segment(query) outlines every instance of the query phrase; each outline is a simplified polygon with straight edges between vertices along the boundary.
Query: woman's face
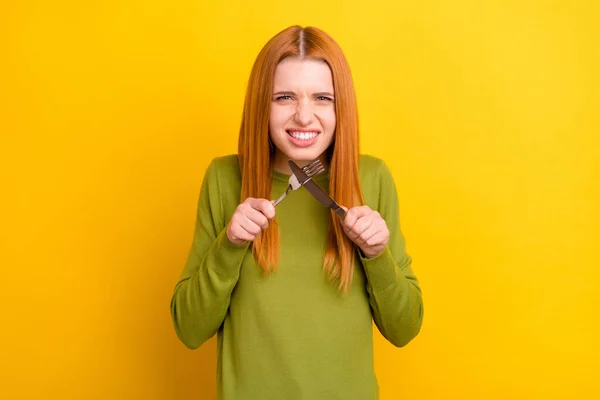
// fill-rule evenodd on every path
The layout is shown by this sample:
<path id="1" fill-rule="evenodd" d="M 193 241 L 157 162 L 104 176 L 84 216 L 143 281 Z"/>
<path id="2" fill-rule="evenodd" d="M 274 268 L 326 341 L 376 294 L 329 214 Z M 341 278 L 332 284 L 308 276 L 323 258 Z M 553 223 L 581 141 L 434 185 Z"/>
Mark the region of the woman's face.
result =
<path id="1" fill-rule="evenodd" d="M 288 159 L 292 159 L 302 166 L 319 157 L 324 161 L 324 153 L 333 141 L 336 123 L 333 82 L 331 70 L 324 61 L 307 59 L 303 60 L 296 58 L 286 58 L 280 62 L 275 71 L 273 93 L 270 111 L 270 136 L 276 148 L 275 161 L 275 169 L 284 172 L 289 172 Z"/>

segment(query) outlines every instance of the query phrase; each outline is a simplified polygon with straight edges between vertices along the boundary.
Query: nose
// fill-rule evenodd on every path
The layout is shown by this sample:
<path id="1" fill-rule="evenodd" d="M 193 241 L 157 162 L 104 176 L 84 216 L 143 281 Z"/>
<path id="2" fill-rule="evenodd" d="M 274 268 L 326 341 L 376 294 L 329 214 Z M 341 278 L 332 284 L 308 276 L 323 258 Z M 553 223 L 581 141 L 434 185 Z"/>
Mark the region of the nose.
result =
<path id="1" fill-rule="evenodd" d="M 303 102 L 298 102 L 296 109 L 296 112 L 294 118 L 297 123 L 303 125 L 309 125 L 313 121 L 314 115 L 312 108 L 312 106 L 309 102 L 305 101 Z"/>

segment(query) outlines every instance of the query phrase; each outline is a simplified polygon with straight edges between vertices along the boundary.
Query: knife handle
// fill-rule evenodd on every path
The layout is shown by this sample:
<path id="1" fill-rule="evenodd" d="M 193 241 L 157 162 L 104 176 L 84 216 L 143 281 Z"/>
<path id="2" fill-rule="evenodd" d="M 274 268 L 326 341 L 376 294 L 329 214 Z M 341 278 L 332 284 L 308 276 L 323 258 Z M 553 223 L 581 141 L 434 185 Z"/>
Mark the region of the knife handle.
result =
<path id="1" fill-rule="evenodd" d="M 331 209 L 339 216 L 343 219 L 341 220 L 345 219 L 346 213 L 337 203 L 335 203 L 331 205 Z"/>

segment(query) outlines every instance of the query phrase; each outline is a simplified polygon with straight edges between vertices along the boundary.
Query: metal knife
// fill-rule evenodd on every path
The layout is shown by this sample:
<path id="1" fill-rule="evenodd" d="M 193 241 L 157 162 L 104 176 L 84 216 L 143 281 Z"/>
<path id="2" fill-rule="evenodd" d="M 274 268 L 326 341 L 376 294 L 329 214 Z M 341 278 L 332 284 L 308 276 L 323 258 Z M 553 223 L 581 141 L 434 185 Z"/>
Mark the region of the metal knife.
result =
<path id="1" fill-rule="evenodd" d="M 307 176 L 298 165 L 297 165 L 291 160 L 289 160 L 288 163 L 292 171 L 299 181 L 319 202 L 325 206 L 330 208 L 339 216 L 344 220 L 346 213 L 327 193 Z"/>

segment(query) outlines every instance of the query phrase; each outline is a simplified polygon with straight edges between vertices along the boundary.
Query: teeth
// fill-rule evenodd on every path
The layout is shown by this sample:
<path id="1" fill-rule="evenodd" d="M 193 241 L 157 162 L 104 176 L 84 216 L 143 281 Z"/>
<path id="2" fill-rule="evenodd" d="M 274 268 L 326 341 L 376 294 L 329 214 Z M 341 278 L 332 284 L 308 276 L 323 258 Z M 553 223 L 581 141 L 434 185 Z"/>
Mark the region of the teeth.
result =
<path id="1" fill-rule="evenodd" d="M 318 132 L 303 132 L 289 131 L 290 135 L 297 139 L 304 140 L 308 140 L 312 139 L 318 135 Z"/>

